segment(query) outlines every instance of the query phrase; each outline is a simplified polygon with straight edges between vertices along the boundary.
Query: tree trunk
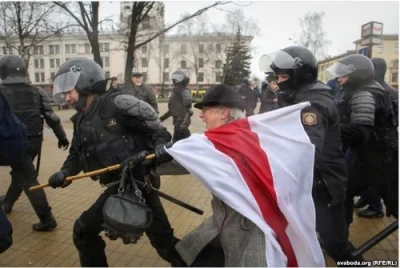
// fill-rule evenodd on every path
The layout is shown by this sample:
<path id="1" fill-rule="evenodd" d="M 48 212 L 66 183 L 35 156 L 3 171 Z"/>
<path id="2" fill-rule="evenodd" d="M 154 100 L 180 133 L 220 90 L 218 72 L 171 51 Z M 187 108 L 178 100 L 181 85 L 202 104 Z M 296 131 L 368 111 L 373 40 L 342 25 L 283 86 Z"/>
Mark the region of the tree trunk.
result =
<path id="1" fill-rule="evenodd" d="M 92 50 L 93 58 L 95 62 L 97 62 L 103 69 L 103 64 L 102 59 L 100 53 L 99 43 L 98 38 L 98 33 L 92 32 L 91 35 L 92 38 L 89 39 Z"/>

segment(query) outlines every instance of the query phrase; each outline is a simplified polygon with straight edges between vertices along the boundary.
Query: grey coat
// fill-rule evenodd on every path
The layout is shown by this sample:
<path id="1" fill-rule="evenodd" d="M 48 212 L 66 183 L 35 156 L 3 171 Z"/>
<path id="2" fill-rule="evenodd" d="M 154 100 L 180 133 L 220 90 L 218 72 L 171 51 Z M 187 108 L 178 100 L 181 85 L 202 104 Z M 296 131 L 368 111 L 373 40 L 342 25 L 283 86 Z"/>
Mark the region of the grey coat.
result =
<path id="1" fill-rule="evenodd" d="M 231 267 L 236 266 L 267 267 L 266 256 L 265 236 L 263 232 L 252 222 L 234 210 L 216 197 L 214 195 L 211 204 L 212 205 L 213 215 L 206 219 L 203 223 L 188 234 L 175 246 L 177 250 L 183 259 L 188 265 L 192 264 L 198 255 L 212 240 L 218 236 L 222 245 L 225 257 L 225 266 Z M 158 166 L 157 169 L 157 175 L 180 175 L 189 173 L 180 165 L 175 161 Z"/>

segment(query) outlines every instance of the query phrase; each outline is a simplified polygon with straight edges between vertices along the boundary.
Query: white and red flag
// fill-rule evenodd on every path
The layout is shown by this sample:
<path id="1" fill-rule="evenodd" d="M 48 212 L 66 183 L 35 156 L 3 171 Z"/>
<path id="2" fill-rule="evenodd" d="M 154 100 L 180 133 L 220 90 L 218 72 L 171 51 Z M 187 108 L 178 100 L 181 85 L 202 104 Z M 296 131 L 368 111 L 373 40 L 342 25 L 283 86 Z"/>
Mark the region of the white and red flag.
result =
<path id="1" fill-rule="evenodd" d="M 209 191 L 232 208 L 256 224 L 265 233 L 266 254 L 268 267 L 313 267 L 325 265 L 324 258 L 316 234 L 315 211 L 312 195 L 314 160 L 314 147 L 306 133 L 301 122 L 301 110 L 311 104 L 306 102 L 262 114 L 244 118 L 204 132 L 200 134 L 192 134 L 190 137 L 177 142 L 168 150 L 171 156 L 202 182 Z"/>

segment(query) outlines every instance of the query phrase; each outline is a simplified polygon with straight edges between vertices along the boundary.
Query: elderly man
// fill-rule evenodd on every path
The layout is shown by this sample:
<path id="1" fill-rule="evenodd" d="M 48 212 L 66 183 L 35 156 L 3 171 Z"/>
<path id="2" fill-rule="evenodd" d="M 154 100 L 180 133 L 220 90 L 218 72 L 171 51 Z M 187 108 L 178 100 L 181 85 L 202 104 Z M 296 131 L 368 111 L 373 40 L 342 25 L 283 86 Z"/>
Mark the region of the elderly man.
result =
<path id="1" fill-rule="evenodd" d="M 208 218 L 198 227 L 191 232 L 176 245 L 176 248 L 185 262 L 182 266 L 188 265 L 193 267 L 226 266 L 267 266 L 266 259 L 265 237 L 263 232 L 252 222 L 216 197 L 214 196 L 212 202 L 213 215 Z M 194 107 L 202 110 L 200 117 L 206 125 L 207 130 L 213 129 L 221 126 L 231 121 L 240 119 L 245 117 L 245 104 L 238 93 L 228 86 L 224 85 L 218 85 L 208 89 L 202 101 L 194 105 Z M 157 174 L 162 175 L 171 174 L 172 169 L 174 174 L 183 173 L 183 168 L 175 161 L 163 164 L 157 167 Z M 155 157 L 160 161 L 171 159 L 167 152 L 162 153 L 158 150 Z"/>

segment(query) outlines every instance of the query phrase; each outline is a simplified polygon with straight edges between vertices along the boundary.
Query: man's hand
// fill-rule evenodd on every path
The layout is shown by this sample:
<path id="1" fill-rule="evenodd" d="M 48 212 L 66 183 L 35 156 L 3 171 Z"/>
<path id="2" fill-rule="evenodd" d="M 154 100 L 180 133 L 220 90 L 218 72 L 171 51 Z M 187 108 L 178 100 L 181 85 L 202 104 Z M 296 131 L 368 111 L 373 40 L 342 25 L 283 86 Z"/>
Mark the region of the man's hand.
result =
<path id="1" fill-rule="evenodd" d="M 66 175 L 63 171 L 59 171 L 50 176 L 50 177 L 48 181 L 48 184 L 53 188 L 61 187 L 64 188 L 68 186 L 73 182 L 71 181 L 67 181 L 65 180 L 67 176 Z"/>
<path id="2" fill-rule="evenodd" d="M 63 138 L 58 141 L 58 146 L 60 150 L 61 148 L 65 151 L 69 146 L 70 143 L 69 142 L 67 138 Z"/>
<path id="3" fill-rule="evenodd" d="M 125 159 L 121 164 L 121 169 L 124 169 L 125 167 L 132 168 L 137 165 L 139 165 L 143 163 L 146 159 L 146 156 L 150 155 L 148 151 L 141 151 L 141 152 Z"/>
<path id="4" fill-rule="evenodd" d="M 158 147 L 157 149 L 156 147 L 155 153 L 156 161 L 159 163 L 168 162 L 173 160 L 172 156 L 168 153 L 166 149 L 171 147 L 173 144 L 174 143 L 170 142 L 166 144 Z"/>

